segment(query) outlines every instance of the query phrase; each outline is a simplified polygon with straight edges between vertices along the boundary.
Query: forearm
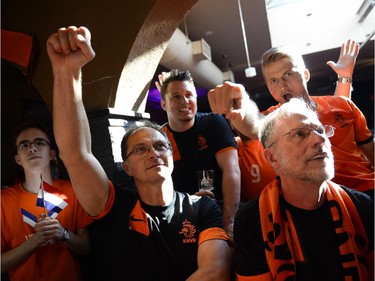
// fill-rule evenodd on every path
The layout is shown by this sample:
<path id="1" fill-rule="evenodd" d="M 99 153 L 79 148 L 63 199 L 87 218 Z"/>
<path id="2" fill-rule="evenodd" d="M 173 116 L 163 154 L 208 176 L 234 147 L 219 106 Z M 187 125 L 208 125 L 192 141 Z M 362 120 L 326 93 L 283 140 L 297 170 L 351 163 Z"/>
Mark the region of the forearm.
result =
<path id="1" fill-rule="evenodd" d="M 256 139 L 258 138 L 258 134 L 260 123 L 260 116 L 258 108 L 254 101 L 253 101 L 249 98 L 245 98 L 243 101 L 243 107 L 245 110 L 245 114 L 242 119 L 239 119 L 235 118 L 230 120 L 232 125 L 242 134 L 247 137 L 252 139 Z"/>
<path id="2" fill-rule="evenodd" d="M 90 248 L 90 244 L 89 235 L 87 231 L 88 230 L 80 230 L 75 234 L 69 231 L 70 235 L 70 239 L 64 242 L 65 246 L 70 249 L 74 252 L 80 255 L 85 255 L 89 254 Z"/>
<path id="3" fill-rule="evenodd" d="M 10 271 L 17 266 L 27 258 L 39 247 L 40 243 L 35 235 L 33 235 L 33 236 L 17 247 L 10 250 L 4 253 L 2 253 L 1 258 L 1 270 L 3 274 L 4 274 Z"/>
<path id="4" fill-rule="evenodd" d="M 230 171 L 223 171 L 222 185 L 223 201 L 223 218 L 224 228 L 228 235 L 232 237 L 233 226 L 234 222 L 235 215 L 238 209 L 240 201 L 240 174 L 239 169 L 234 169 Z"/>
<path id="5" fill-rule="evenodd" d="M 91 152 L 91 137 L 87 117 L 82 100 L 81 77 L 81 69 L 71 72 L 64 69 L 58 70 L 54 69 L 53 110 L 54 132 L 57 144 L 59 148 L 61 158 L 68 163 L 80 161 L 84 158 L 86 154 Z M 74 147 L 75 153 L 71 152 Z"/>
<path id="6" fill-rule="evenodd" d="M 58 70 L 54 69 L 54 93 L 53 104 L 54 108 L 53 113 L 54 130 L 56 141 L 60 151 L 60 156 L 64 163 L 67 169 L 77 197 L 83 207 L 89 214 L 94 216 L 99 214 L 103 210 L 108 198 L 109 191 L 108 186 L 108 180 L 106 175 L 100 164 L 93 155 L 91 149 L 91 136 L 88 121 L 82 100 L 81 75 L 81 70 L 73 71 Z"/>
<path id="7" fill-rule="evenodd" d="M 336 96 L 343 96 L 348 98 L 351 99 L 352 87 L 352 83 L 336 83 L 336 88 L 334 94 Z"/>

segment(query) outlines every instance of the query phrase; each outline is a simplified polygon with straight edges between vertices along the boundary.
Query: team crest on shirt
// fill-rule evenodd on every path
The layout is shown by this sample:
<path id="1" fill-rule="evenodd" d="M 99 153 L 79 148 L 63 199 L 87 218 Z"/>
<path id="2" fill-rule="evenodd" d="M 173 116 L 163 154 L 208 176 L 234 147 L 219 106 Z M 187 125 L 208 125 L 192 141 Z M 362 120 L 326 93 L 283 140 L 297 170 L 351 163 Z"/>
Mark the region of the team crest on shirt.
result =
<path id="1" fill-rule="evenodd" d="M 334 115 L 334 120 L 335 120 L 334 122 L 336 125 L 337 123 L 340 128 L 343 128 L 349 125 L 346 121 L 343 115 L 337 112 L 335 112 Z"/>
<path id="2" fill-rule="evenodd" d="M 196 228 L 191 222 L 186 219 L 185 219 L 182 224 L 182 228 L 179 234 L 183 234 L 184 237 L 183 242 L 184 244 L 189 243 L 195 243 L 196 241 L 195 235 L 196 233 Z"/>
<path id="3" fill-rule="evenodd" d="M 201 135 L 198 135 L 197 139 L 198 145 L 198 149 L 201 150 L 206 149 L 208 148 L 207 144 L 207 141 L 205 137 Z"/>

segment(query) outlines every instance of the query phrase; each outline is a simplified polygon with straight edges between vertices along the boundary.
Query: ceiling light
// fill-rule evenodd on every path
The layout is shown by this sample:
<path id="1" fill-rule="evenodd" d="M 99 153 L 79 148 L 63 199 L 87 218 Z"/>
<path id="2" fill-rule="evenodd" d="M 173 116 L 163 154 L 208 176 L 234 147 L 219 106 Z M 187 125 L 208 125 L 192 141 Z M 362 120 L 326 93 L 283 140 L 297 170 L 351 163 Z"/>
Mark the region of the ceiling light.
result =
<path id="1" fill-rule="evenodd" d="M 239 11 L 241 24 L 243 36 L 244 43 L 246 55 L 247 59 L 248 67 L 249 68 L 245 69 L 245 73 L 246 77 L 252 77 L 256 76 L 256 69 L 253 67 L 251 67 L 250 62 L 249 53 L 248 49 L 246 36 L 244 23 L 243 19 L 242 10 L 240 2 L 240 0 L 237 0 L 238 4 Z"/>
<path id="2" fill-rule="evenodd" d="M 359 18 L 358 22 L 360 23 L 364 21 L 373 8 L 375 4 L 375 1 L 373 0 L 364 0 L 357 12 L 358 16 L 359 14 Z"/>
<path id="3" fill-rule="evenodd" d="M 249 67 L 245 69 L 245 73 L 246 77 L 251 78 L 251 77 L 255 77 L 256 75 L 256 71 L 255 67 Z"/>

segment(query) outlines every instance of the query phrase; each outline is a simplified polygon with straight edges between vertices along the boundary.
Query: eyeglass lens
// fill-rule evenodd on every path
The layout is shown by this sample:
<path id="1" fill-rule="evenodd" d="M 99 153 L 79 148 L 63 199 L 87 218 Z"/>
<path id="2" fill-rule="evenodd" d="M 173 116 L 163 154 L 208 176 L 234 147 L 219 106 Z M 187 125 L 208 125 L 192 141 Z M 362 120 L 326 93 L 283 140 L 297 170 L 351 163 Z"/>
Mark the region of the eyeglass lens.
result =
<path id="1" fill-rule="evenodd" d="M 133 154 L 138 156 L 142 156 L 147 155 L 150 151 L 151 150 L 151 146 L 143 144 L 140 144 L 136 146 L 135 147 L 126 157 L 126 159 L 131 155 Z M 170 143 L 162 141 L 159 141 L 152 144 L 153 149 L 159 152 L 164 152 L 171 149 L 171 147 Z"/>
<path id="2" fill-rule="evenodd" d="M 46 146 L 49 145 L 49 142 L 43 139 L 37 139 L 32 142 L 27 141 L 21 142 L 21 143 L 17 145 L 17 149 L 20 150 L 29 149 L 33 146 L 36 146 L 34 147 L 38 148 L 42 146 Z"/>

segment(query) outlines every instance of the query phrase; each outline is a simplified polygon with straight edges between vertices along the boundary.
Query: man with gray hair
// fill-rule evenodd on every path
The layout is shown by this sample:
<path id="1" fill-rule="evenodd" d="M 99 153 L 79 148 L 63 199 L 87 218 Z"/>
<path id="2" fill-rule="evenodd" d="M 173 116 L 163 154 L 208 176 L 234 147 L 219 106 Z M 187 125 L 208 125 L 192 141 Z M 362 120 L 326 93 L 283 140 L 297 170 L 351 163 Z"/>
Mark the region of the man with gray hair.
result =
<path id="1" fill-rule="evenodd" d="M 366 194 L 339 185 L 331 181 L 334 175 L 334 160 L 329 137 L 334 136 L 334 127 L 330 125 L 322 125 L 316 113 L 312 110 L 300 99 L 292 98 L 289 102 L 285 103 L 262 120 L 259 137 L 264 147 L 265 158 L 279 176 L 264 188 L 259 198 L 248 202 L 237 212 L 234 228 L 234 236 L 236 248 L 236 270 L 237 280 L 373 280 L 373 200 Z"/>

